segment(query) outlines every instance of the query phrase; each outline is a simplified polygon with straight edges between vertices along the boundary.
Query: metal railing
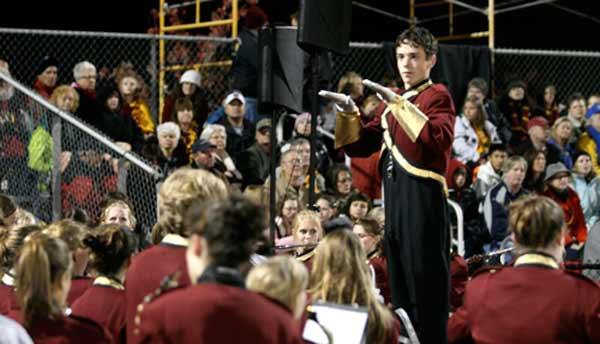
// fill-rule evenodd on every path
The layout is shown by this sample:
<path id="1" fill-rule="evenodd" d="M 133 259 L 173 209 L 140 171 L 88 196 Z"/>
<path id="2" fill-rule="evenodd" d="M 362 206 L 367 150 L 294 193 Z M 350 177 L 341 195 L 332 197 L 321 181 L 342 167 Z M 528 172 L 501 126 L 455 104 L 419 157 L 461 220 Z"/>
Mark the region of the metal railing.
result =
<path id="1" fill-rule="evenodd" d="M 116 144 L 104 135 L 72 115 L 60 109 L 7 74 L 0 72 L 0 83 L 4 90 L 12 90 L 0 100 L 0 137 L 2 141 L 0 148 L 0 192 L 13 197 L 19 205 L 46 222 L 61 219 L 65 213 L 76 208 L 84 210 L 94 223 L 98 220 L 101 203 L 109 193 L 118 191 L 126 194 L 137 212 L 136 216 L 143 229 L 148 231 L 156 221 L 156 181 L 161 178 L 160 172 L 142 158 Z"/>

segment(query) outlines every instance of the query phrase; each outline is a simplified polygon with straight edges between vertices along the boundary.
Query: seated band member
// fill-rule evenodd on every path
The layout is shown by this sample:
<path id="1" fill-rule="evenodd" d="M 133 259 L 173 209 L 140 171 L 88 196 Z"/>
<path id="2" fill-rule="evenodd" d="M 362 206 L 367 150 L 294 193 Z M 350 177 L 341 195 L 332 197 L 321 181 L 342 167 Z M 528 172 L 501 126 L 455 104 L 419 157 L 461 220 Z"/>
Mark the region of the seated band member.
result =
<path id="1" fill-rule="evenodd" d="M 497 268 L 497 267 L 480 270 L 467 285 L 463 304 L 449 320 L 449 343 L 600 343 L 600 288 L 596 283 L 577 273 L 573 273 L 559 268 L 562 258 L 566 226 L 562 209 L 548 197 L 531 196 L 514 202 L 510 206 L 509 228 L 516 246 L 517 256 L 513 267 Z"/>
<path id="2" fill-rule="evenodd" d="M 68 246 L 61 239 L 42 233 L 35 233 L 27 238 L 17 264 L 16 294 L 21 307 L 21 322 L 35 343 L 113 343 L 110 334 L 100 326 L 92 321 L 87 319 L 67 315 L 67 297 L 71 284 L 71 271 L 73 264 Z"/>
<path id="3" fill-rule="evenodd" d="M 152 297 L 146 298 L 146 302 L 139 305 L 135 319 L 137 338 L 141 343 L 241 343 L 246 342 L 270 344 L 301 343 L 299 326 L 289 309 L 258 294 L 247 290 L 239 269 L 243 264 L 247 264 L 257 242 L 261 236 L 266 223 L 262 209 L 250 201 L 237 196 L 225 201 L 211 201 L 194 205 L 186 215 L 186 226 L 190 232 L 190 242 L 186 253 L 187 269 L 192 286 L 172 291 L 153 301 Z M 160 291 L 152 295 L 159 295 Z"/>
<path id="4" fill-rule="evenodd" d="M 134 234 L 128 227 L 115 224 L 108 224 L 97 227 L 93 234 L 87 235 L 84 242 L 91 252 L 91 267 L 96 275 L 92 286 L 81 296 L 77 300 L 72 306 L 73 314 L 92 320 L 106 328 L 111 334 L 116 343 L 125 343 L 126 305 L 124 282 L 124 278 L 132 256 L 136 250 L 137 244 Z"/>
<path id="5" fill-rule="evenodd" d="M 304 210 L 297 214 L 294 220 L 292 229 L 294 241 L 294 244 L 299 245 L 307 245 L 302 247 L 298 247 L 295 252 L 296 259 L 304 263 L 304 264 L 310 272 L 312 264 L 312 259 L 314 255 L 314 249 L 316 245 L 323 236 L 323 230 L 321 226 L 320 217 L 317 212 L 309 210 Z"/>

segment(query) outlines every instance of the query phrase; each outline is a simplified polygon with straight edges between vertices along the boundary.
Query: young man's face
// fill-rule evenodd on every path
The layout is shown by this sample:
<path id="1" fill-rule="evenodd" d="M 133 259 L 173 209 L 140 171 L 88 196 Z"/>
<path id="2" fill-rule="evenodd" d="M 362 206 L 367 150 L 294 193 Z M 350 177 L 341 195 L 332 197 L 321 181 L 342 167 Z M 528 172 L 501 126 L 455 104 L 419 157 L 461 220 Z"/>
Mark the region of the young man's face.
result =
<path id="1" fill-rule="evenodd" d="M 573 100 L 569 105 L 568 115 L 577 120 L 582 120 L 585 115 L 586 109 L 586 107 L 585 100 L 581 99 Z"/>
<path id="2" fill-rule="evenodd" d="M 424 47 L 416 47 L 411 44 L 403 43 L 396 47 L 397 68 L 404 83 L 406 88 L 409 88 L 426 79 L 429 78 L 430 72 L 436 61 L 436 56 L 434 55 L 427 57 L 423 48 Z"/>
<path id="3" fill-rule="evenodd" d="M 499 171 L 502 167 L 507 157 L 507 153 L 505 151 L 497 150 L 491 154 L 490 158 L 490 162 L 493 168 L 497 171 Z"/>

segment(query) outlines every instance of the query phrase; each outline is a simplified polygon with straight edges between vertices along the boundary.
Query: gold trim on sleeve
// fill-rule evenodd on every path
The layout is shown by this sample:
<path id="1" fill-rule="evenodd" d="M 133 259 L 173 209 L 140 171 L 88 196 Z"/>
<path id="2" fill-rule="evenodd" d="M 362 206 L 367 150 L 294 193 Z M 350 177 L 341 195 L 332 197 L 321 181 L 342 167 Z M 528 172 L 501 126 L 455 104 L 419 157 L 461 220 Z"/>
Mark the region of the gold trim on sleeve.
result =
<path id="1" fill-rule="evenodd" d="M 418 107 L 402 97 L 396 97 L 393 101 L 389 103 L 386 112 L 391 112 L 393 116 L 413 143 L 416 141 L 420 133 L 427 122 L 428 118 Z"/>
<path id="2" fill-rule="evenodd" d="M 346 113 L 344 112 L 337 112 L 336 115 L 335 140 L 335 150 L 341 147 L 358 141 L 360 137 L 361 125 L 360 118 L 360 114 L 357 112 Z"/>

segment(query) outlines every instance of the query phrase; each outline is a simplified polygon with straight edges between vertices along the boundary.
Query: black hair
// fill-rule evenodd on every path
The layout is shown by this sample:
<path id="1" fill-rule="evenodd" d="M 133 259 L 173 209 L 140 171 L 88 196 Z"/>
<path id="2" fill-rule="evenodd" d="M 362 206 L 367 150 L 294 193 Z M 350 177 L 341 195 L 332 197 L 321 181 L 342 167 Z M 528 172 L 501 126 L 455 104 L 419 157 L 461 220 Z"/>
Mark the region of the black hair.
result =
<path id="1" fill-rule="evenodd" d="M 430 31 L 425 28 L 421 27 L 416 27 L 405 30 L 397 37 L 395 44 L 396 48 L 402 44 L 410 44 L 411 46 L 422 47 L 426 55 L 426 57 L 430 57 L 438 52 L 438 42 L 430 32 Z"/>
<path id="2" fill-rule="evenodd" d="M 189 209 L 185 217 L 186 227 L 190 228 L 192 235 L 199 235 L 206 240 L 210 256 L 215 265 L 236 268 L 248 261 L 255 249 L 255 245 L 261 237 L 266 224 L 265 214 L 262 208 L 243 196 L 235 195 L 228 200 L 204 202 L 196 204 Z"/>
<path id="3" fill-rule="evenodd" d="M 86 246 L 90 248 L 91 252 L 91 265 L 98 273 L 109 276 L 116 274 L 123 265 L 134 253 L 138 245 L 134 233 L 126 227 L 115 224 L 100 225 L 96 228 L 93 234 L 88 234 L 83 241 Z"/>

